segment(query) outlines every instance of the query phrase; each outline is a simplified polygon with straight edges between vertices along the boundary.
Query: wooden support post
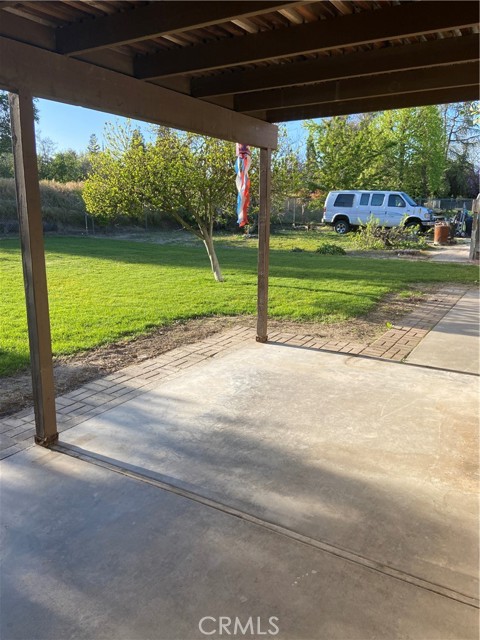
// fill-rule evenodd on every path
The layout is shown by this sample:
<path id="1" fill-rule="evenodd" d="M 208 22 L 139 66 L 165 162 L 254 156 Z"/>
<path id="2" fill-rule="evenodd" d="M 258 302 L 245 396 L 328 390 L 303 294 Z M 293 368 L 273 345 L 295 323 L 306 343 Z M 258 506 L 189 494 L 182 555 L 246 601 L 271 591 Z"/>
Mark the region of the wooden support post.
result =
<path id="1" fill-rule="evenodd" d="M 257 333 L 256 340 L 263 343 L 268 341 L 267 328 L 268 306 L 269 251 L 270 225 L 271 191 L 271 149 L 260 148 L 260 206 L 258 224 L 259 243 L 258 258 L 257 322 Z"/>
<path id="2" fill-rule="evenodd" d="M 32 97 L 24 93 L 9 95 L 17 202 L 19 220 L 29 336 L 36 431 L 35 442 L 44 446 L 54 443 L 58 438 L 56 422 L 54 383 L 44 246 L 35 139 L 34 114 Z"/>
<path id="3" fill-rule="evenodd" d="M 473 218 L 471 236 L 470 249 L 469 256 L 470 260 L 479 260 L 480 256 L 480 193 L 472 203 L 472 214 Z"/>

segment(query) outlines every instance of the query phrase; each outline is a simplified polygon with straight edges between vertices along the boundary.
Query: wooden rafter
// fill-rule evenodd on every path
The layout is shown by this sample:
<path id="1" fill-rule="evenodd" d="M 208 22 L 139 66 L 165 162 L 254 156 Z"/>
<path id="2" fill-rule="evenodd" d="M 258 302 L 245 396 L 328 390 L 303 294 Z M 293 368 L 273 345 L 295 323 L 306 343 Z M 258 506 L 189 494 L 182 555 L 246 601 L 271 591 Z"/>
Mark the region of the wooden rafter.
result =
<path id="1" fill-rule="evenodd" d="M 380 10 L 347 15 L 330 20 L 323 20 L 293 27 L 246 35 L 240 38 L 224 39 L 211 43 L 161 52 L 140 58 L 135 62 L 135 76 L 142 79 L 153 78 L 217 69 L 303 54 L 414 36 L 457 28 L 465 28 L 478 24 L 478 8 L 476 2 L 447 0 L 436 4 L 433 12 L 429 2 L 406 3 Z"/>
<path id="2" fill-rule="evenodd" d="M 389 96 L 376 97 L 362 100 L 354 100 L 333 102 L 299 107 L 279 108 L 256 113 L 258 117 L 264 118 L 270 122 L 283 122 L 297 120 L 329 117 L 337 115 L 345 115 L 371 112 L 401 108 L 477 100 L 479 99 L 479 91 L 478 82 L 474 85 L 451 88 L 447 88 Z"/>
<path id="3" fill-rule="evenodd" d="M 290 2 L 232 0 L 228 2 L 208 1 L 204 2 L 192 1 L 181 2 L 162 0 L 144 6 L 66 26 L 57 31 L 57 52 L 71 55 L 81 52 L 140 41 L 169 34 L 221 23 L 236 18 L 247 18 L 252 15 L 271 12 L 294 3 Z"/>
<path id="4" fill-rule="evenodd" d="M 95 109 L 131 118 L 178 128 L 233 141 L 242 140 L 245 144 L 274 149 L 277 143 L 277 128 L 248 116 L 148 83 L 140 82 L 133 78 L 77 60 L 4 38 L 0 38 L 0 88 L 15 92 L 27 87 L 32 95 L 44 98 Z"/>
<path id="5" fill-rule="evenodd" d="M 324 57 L 297 63 L 282 64 L 249 70 L 233 71 L 209 77 L 192 78 L 191 83 L 191 94 L 196 97 L 203 97 L 242 93 L 346 78 L 366 76 L 393 71 L 402 71 L 432 67 L 460 62 L 474 61 L 478 59 L 479 39 L 478 34 L 457 38 L 450 38 L 442 40 L 434 40 L 403 46 L 395 46 L 339 56 Z"/>
<path id="6" fill-rule="evenodd" d="M 425 69 L 419 69 L 374 75 L 366 83 L 364 78 L 352 78 L 326 82 L 318 84 L 237 95 L 234 102 L 235 109 L 241 112 L 248 112 L 281 107 L 290 107 L 350 100 L 361 100 L 368 98 L 383 96 L 392 96 L 433 89 L 442 89 L 474 85 L 478 83 L 479 73 L 479 61 L 471 62 Z"/>

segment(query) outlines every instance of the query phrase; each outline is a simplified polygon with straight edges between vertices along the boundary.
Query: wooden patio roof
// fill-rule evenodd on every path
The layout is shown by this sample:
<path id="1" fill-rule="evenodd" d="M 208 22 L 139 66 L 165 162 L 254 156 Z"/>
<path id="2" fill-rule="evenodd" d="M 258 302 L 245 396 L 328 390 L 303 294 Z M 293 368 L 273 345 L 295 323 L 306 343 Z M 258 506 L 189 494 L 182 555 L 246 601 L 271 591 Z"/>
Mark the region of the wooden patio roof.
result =
<path id="1" fill-rule="evenodd" d="M 276 129 L 267 123 L 428 104 L 478 99 L 478 3 L 474 1 L 323 0 L 314 2 L 240 1 L 126 1 L 66 0 L 62 1 L 0 2 L 0 87 L 11 90 L 27 89 L 34 95 L 270 148 L 276 145 Z"/>

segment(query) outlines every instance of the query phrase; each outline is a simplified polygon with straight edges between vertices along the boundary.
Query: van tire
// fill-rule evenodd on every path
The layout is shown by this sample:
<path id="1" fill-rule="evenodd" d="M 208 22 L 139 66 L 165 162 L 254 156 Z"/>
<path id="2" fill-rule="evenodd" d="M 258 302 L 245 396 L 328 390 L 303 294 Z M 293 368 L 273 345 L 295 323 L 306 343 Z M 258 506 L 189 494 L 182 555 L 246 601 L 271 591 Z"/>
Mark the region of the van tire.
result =
<path id="1" fill-rule="evenodd" d="M 404 227 L 406 228 L 418 226 L 422 232 L 424 228 L 420 219 L 416 218 L 411 218 L 406 221 Z"/>
<path id="2" fill-rule="evenodd" d="M 334 223 L 333 225 L 335 230 L 338 234 L 343 235 L 349 232 L 351 228 L 350 224 L 347 218 L 337 218 Z"/>

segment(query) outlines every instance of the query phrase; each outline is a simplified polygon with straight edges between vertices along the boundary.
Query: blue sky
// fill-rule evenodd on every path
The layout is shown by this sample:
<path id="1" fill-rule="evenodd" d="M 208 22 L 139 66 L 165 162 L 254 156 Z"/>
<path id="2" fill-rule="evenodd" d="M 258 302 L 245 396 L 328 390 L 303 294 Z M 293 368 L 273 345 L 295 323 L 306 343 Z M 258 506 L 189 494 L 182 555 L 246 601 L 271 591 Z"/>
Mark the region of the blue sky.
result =
<path id="1" fill-rule="evenodd" d="M 55 150 L 73 149 L 77 151 L 84 151 L 87 147 L 90 135 L 94 133 L 100 142 L 102 141 L 105 123 L 109 122 L 122 121 L 123 119 L 110 114 L 51 101 L 40 99 L 37 104 L 39 112 L 39 121 L 37 125 L 37 131 L 42 138 L 49 138 L 57 145 Z M 301 123 L 295 122 L 288 125 L 289 136 L 293 143 L 300 142 L 304 135 Z M 148 138 L 149 125 L 142 122 L 137 125 Z"/>

